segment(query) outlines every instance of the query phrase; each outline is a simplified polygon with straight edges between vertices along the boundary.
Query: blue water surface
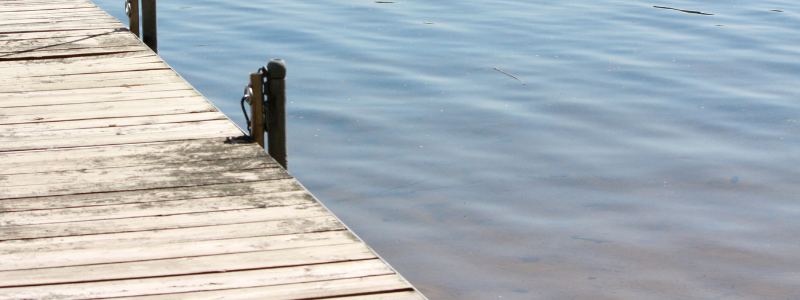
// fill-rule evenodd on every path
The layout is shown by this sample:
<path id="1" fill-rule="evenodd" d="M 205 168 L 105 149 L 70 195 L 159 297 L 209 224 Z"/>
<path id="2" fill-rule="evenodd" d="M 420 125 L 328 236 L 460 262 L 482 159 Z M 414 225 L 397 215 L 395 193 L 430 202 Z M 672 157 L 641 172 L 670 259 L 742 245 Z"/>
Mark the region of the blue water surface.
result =
<path id="1" fill-rule="evenodd" d="M 746 2 L 661 0 L 539 1 L 414 0 L 402 1 L 343 0 L 285 1 L 159 0 L 159 55 L 241 127 L 245 127 L 238 101 L 248 76 L 274 57 L 287 61 L 289 171 L 429 299 L 800 299 L 800 69 L 800 3 L 784 0 Z M 125 20 L 122 0 L 92 0 L 115 17 Z"/>

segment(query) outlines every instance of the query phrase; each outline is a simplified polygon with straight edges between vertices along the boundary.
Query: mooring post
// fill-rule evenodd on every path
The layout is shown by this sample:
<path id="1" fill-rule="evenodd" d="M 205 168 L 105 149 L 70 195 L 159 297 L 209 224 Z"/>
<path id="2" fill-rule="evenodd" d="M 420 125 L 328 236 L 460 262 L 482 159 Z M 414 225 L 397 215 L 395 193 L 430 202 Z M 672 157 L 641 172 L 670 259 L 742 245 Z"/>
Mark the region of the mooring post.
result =
<path id="1" fill-rule="evenodd" d="M 130 31 L 138 37 L 140 37 L 139 9 L 139 0 L 126 0 L 126 13 L 129 18 L 129 27 Z"/>
<path id="2" fill-rule="evenodd" d="M 143 42 L 150 47 L 153 51 L 157 53 L 157 23 L 156 4 L 156 0 L 142 0 L 142 33 L 141 37 Z"/>
<path id="3" fill-rule="evenodd" d="M 286 65 L 283 59 L 272 59 L 267 66 L 268 71 L 267 85 L 268 121 L 268 152 L 283 168 L 288 170 L 287 159 L 286 130 L 285 121 L 286 123 L 286 94 L 285 87 Z"/>
<path id="4" fill-rule="evenodd" d="M 252 95 L 250 99 L 251 124 L 251 138 L 263 148 L 265 144 L 264 139 L 264 135 L 265 129 L 263 108 L 264 100 L 263 92 L 264 84 L 264 74 L 260 73 L 250 73 L 250 84 L 252 91 Z"/>

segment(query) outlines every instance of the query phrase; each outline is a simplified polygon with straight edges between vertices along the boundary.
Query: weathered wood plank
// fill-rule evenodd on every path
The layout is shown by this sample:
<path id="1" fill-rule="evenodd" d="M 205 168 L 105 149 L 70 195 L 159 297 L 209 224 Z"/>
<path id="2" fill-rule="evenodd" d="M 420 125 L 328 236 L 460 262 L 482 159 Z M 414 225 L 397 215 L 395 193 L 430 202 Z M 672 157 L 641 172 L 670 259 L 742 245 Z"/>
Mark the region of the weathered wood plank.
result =
<path id="1" fill-rule="evenodd" d="M 39 5 L 66 4 L 92 4 L 88 1 L 72 0 L 5 0 L 3 3 L 4 6 L 18 6 L 35 7 Z"/>
<path id="2" fill-rule="evenodd" d="M 99 74 L 109 74 L 119 72 L 130 72 L 160 70 L 172 70 L 165 63 L 156 61 L 150 62 L 142 61 L 126 62 L 122 62 L 115 64 L 105 64 L 101 65 L 87 64 L 82 65 L 75 63 L 68 68 L 64 67 L 48 69 L 40 66 L 38 70 L 36 65 L 31 64 L 26 67 L 12 68 L 2 68 L 8 79 L 17 78 L 21 79 L 28 78 L 31 80 L 43 80 L 48 77 L 63 76 L 67 76 Z"/>
<path id="3" fill-rule="evenodd" d="M 55 11 L 44 14 L 40 11 L 17 12 L 11 13 L 1 13 L 0 16 L 3 20 L 34 19 L 39 19 L 72 17 L 95 16 L 105 17 L 109 15 L 107 13 L 98 11 L 96 8 L 79 8 L 67 10 Z"/>
<path id="4" fill-rule="evenodd" d="M 0 271 L 22 270 L 118 263 L 123 263 L 213 255 L 222 254 L 241 253 L 274 250 L 347 244 L 360 241 L 348 231 L 344 230 L 298 234 L 266 236 L 219 240 L 196 241 L 179 243 L 166 243 L 146 246 L 136 245 L 116 248 L 106 246 L 98 248 L 43 252 L 20 252 L 9 254 L 0 254 Z"/>
<path id="5" fill-rule="evenodd" d="M 318 297 L 359 294 L 391 290 L 408 289 L 409 285 L 396 275 L 382 263 L 375 259 L 367 260 L 317 265 L 199 275 L 86 283 L 67 285 L 45 286 L 0 289 L 1 299 L 87 299 L 127 297 L 122 299 L 251 299 L 242 297 L 255 297 L 259 299 L 310 299 Z"/>
<path id="6" fill-rule="evenodd" d="M 38 138 L 12 137 L 0 138 L 0 151 L 23 151 L 81 147 L 145 143 L 198 139 L 205 138 L 215 138 L 241 136 L 242 132 L 237 127 L 227 120 L 211 120 L 195 122 L 173 123 L 120 127 L 96 128 L 68 130 L 84 134 L 73 134 L 45 139 Z M 158 130 L 160 134 L 153 134 L 153 130 Z M 99 115 L 92 115 L 91 117 L 99 117 Z M 201 134 L 204 130 L 206 135 Z"/>
<path id="7" fill-rule="evenodd" d="M 100 104 L 96 103 L 56 105 L 48 106 L 20 107 L 4 108 L 0 113 L 0 125 L 11 124 L 31 123 L 108 118 L 135 117 L 191 113 L 212 112 L 217 111 L 211 104 L 198 97 L 187 97 L 183 98 L 173 98 L 167 103 L 158 99 L 151 99 L 128 101 L 109 102 Z"/>
<path id="8" fill-rule="evenodd" d="M 30 78 L 23 79 L 15 86 L 11 81 L 0 83 L 0 101 L 13 100 L 17 100 L 21 98 L 13 96 L 19 93 L 40 90 L 45 86 L 50 93 L 57 92 L 61 90 L 75 90 L 79 92 L 85 89 L 108 88 L 119 87 L 161 85 L 169 83 L 176 84 L 184 84 L 184 89 L 191 87 L 181 78 L 173 75 L 165 75 L 160 73 L 166 71 L 163 69 L 151 70 L 136 71 L 116 72 L 108 78 L 102 78 L 102 76 L 110 73 L 82 74 L 70 75 L 67 77 L 63 76 Z M 30 106 L 40 106 L 40 103 L 31 103 Z M 85 75 L 88 78 L 80 79 L 81 75 Z M 92 92 L 84 93 L 94 96 Z M 98 78 L 95 80 L 88 80 L 91 78 Z M 123 85 L 122 82 L 128 82 Z"/>
<path id="9" fill-rule="evenodd" d="M 87 29 L 85 30 L 55 31 L 30 32 L 16 33 L 10 33 L 0 34 L 0 43 L 11 43 L 23 41 L 37 42 L 40 39 L 57 39 L 78 38 L 82 38 L 99 35 L 100 34 L 107 34 L 115 32 L 123 33 L 126 31 L 111 29 Z M 16 62 L 19 63 L 26 63 L 24 62 Z M 2 64 L 0 68 L 3 68 Z"/>
<path id="10" fill-rule="evenodd" d="M 145 190 L 95 193 L 71 195 L 64 195 L 30 198 L 16 198 L 0 200 L 0 211 L 5 212 L 57 209 L 129 204 L 146 204 L 152 202 L 197 199 L 216 197 L 236 196 L 249 197 L 253 195 L 286 192 L 304 190 L 292 177 L 284 179 L 274 179 L 263 181 L 252 181 L 241 183 L 228 183 L 183 187 L 165 188 Z M 273 206 L 278 204 L 264 199 L 259 199 L 268 206 Z"/>
<path id="11" fill-rule="evenodd" d="M 4 97 L 0 96 L 0 108 L 38 106 L 89 103 L 98 103 L 118 101 L 164 99 L 168 101 L 173 98 L 199 97 L 201 95 L 189 86 L 183 86 L 178 89 L 174 86 L 167 86 L 165 90 L 132 91 L 125 93 L 118 92 L 114 93 L 98 94 L 95 95 L 77 94 L 61 96 L 39 96 L 41 97 L 32 96 Z"/>
<path id="12" fill-rule="evenodd" d="M 134 117 L 82 120 L 54 122 L 15 124 L 14 126 L 6 126 L 0 127 L 0 137 L 15 137 L 20 138 L 24 135 L 27 138 L 46 138 L 50 136 L 59 134 L 61 131 L 70 130 L 100 128 L 138 126 L 147 125 L 204 121 L 219 120 L 228 120 L 226 116 L 220 112 L 207 112 L 203 113 L 198 113 L 156 116 Z M 51 135 L 47 132 L 56 132 Z M 0 169 L 0 174 L 5 171 Z M 168 97 L 165 101 L 170 101 Z"/>
<path id="13" fill-rule="evenodd" d="M 14 174 L 5 175 L 0 181 L 4 188 L 8 188 L 20 186 L 29 186 L 36 187 L 61 184 L 80 184 L 84 182 L 94 182 L 108 184 L 119 181 L 128 181 L 137 180 L 135 184 L 139 185 L 157 176 L 160 181 L 164 177 L 175 177 L 198 176 L 211 173 L 221 176 L 226 172 L 246 172 L 251 169 L 258 173 L 277 172 L 281 171 L 277 165 L 270 161 L 248 157 L 234 157 L 236 158 L 185 161 L 180 163 L 146 164 L 126 167 L 98 168 L 85 168 L 76 170 Z"/>
<path id="14" fill-rule="evenodd" d="M 109 22 L 110 23 L 106 23 L 90 24 L 86 26 L 82 26 L 78 24 L 59 27 L 58 29 L 54 29 L 45 25 L 35 26 L 29 26 L 24 28 L 14 29 L 0 30 L 0 34 L 34 33 L 39 32 L 64 31 L 71 31 L 94 30 L 103 29 L 107 30 L 120 31 L 125 31 L 129 29 L 118 23 L 117 24 Z"/>
<path id="15" fill-rule="evenodd" d="M 116 64 L 134 64 L 138 61 L 144 63 L 163 62 L 156 54 L 149 50 L 141 50 L 116 54 L 89 56 L 80 56 L 51 59 L 22 60 L 18 61 L 6 61 L 0 62 L 0 69 L 4 69 L 4 74 L 10 72 L 23 71 L 27 74 L 32 76 L 37 75 L 49 76 L 49 71 L 62 69 L 68 70 L 75 66 L 104 66 Z M 53 32 L 46 32 L 37 34 L 46 34 L 56 36 Z M 0 35 L 0 37 L 5 36 L 13 36 L 11 35 Z M 82 32 L 94 32 L 92 31 L 79 31 Z M 19 35 L 29 35 L 29 33 Z"/>
<path id="16" fill-rule="evenodd" d="M 0 271 L 0 287 L 88 282 L 102 280 L 116 280 L 210 273 L 230 272 L 247 270 L 305 265 L 372 259 L 377 258 L 373 252 L 364 244 L 359 242 L 352 242 L 345 244 L 251 252 L 190 257 L 134 262 L 80 266 L 22 270 Z"/>
<path id="17" fill-rule="evenodd" d="M 104 45 L 93 46 L 91 45 L 86 46 L 80 45 L 68 45 L 50 48 L 40 48 L 26 49 L 22 51 L 11 53 L 0 54 L 0 61 L 13 61 L 29 59 L 45 59 L 74 56 L 88 56 L 110 54 L 132 52 L 144 50 L 138 45 L 127 45 L 121 44 L 108 46 Z"/>
<path id="18" fill-rule="evenodd" d="M 70 251 L 77 250 L 94 251 L 91 249 L 115 249 L 139 247 L 152 247 L 175 243 L 187 243 L 204 241 L 279 235 L 294 235 L 307 233 L 346 230 L 344 226 L 334 217 L 330 213 L 314 217 L 293 218 L 289 216 L 278 220 L 274 220 L 183 228 L 171 228 L 130 232 L 84 235 L 29 239 L 8 240 L 0 241 L 0 254 L 4 255 L 8 254 Z"/>
<path id="19" fill-rule="evenodd" d="M 173 73 L 169 75 L 164 75 L 158 70 L 134 72 L 126 72 L 116 75 L 120 78 L 112 78 L 90 81 L 81 81 L 59 82 L 59 78 L 53 78 L 52 82 L 46 84 L 47 90 L 51 91 L 110 87 L 119 86 L 144 85 L 151 84 L 178 83 L 188 84 L 180 77 Z M 5 82 L 0 85 L 0 93 L 13 93 L 39 90 L 44 86 L 40 78 L 24 80 L 17 85 L 10 84 L 10 82 Z M 147 76 L 148 72 L 153 72 L 154 76 Z M 100 75 L 92 75 L 96 77 Z"/>
<path id="20" fill-rule="evenodd" d="M 102 234 L 125 232 L 157 230 L 248 223 L 283 219 L 287 216 L 302 218 L 322 216 L 329 213 L 324 207 L 318 204 L 300 204 L 302 205 L 281 206 L 235 210 L 161 216 L 77 222 L 50 224 L 24 225 L 25 226 L 5 225 L 0 228 L 0 240 L 27 239 Z"/>
<path id="21" fill-rule="evenodd" d="M 80 137 L 111 135 L 119 135 L 144 134 L 152 131 L 154 126 L 168 130 L 168 126 L 184 126 L 188 122 L 180 122 L 181 119 L 188 119 L 180 116 L 188 116 L 206 114 L 210 113 L 197 113 L 155 116 L 151 117 L 160 117 L 164 122 L 156 123 L 149 117 L 118 118 L 110 119 L 94 119 L 75 121 L 71 121 L 71 123 L 80 122 L 87 125 L 83 128 L 69 129 L 61 129 L 56 128 L 63 122 L 49 122 L 44 124 L 55 127 L 54 130 L 42 131 L 16 131 L 10 132 L 2 130 L 1 128 L 21 125 L 22 128 L 26 128 L 26 125 L 44 123 L 33 123 L 17 124 L 5 126 L 0 125 L 0 138 L 0 143 L 9 143 L 31 141 L 37 141 L 60 139 L 70 139 Z M 209 119 L 201 116 L 199 120 L 192 121 L 191 123 L 214 122 L 218 124 L 226 124 L 220 121 L 229 121 L 224 116 L 217 114 L 215 118 Z M 143 124 L 133 124 L 125 126 L 118 126 L 118 124 L 123 124 L 125 120 L 138 120 Z"/>
<path id="22" fill-rule="evenodd" d="M 61 20 L 50 18 L 47 20 L 29 20 L 29 22 L 24 22 L 27 20 L 11 21 L 19 23 L 10 23 L 4 24 L 0 23 L 0 32 L 24 32 L 39 31 L 64 30 L 70 28 L 78 28 L 83 29 L 90 28 L 94 29 L 99 28 L 125 28 L 119 21 L 112 17 L 108 16 L 99 18 L 78 20 Z"/>
<path id="23" fill-rule="evenodd" d="M 106 93 L 114 95 L 117 94 L 123 94 L 143 92 L 181 90 L 192 89 L 186 82 L 179 82 L 177 83 L 156 83 L 144 85 L 138 84 L 124 84 L 117 86 L 112 86 L 76 89 L 48 90 L 30 90 L 6 93 L 0 92 L 0 101 L 7 99 L 13 99 L 41 97 L 61 97 L 78 96 L 83 97 L 87 96 L 102 97 L 101 95 Z"/>
<path id="24" fill-rule="evenodd" d="M 274 164 L 272 160 L 242 160 L 237 162 L 232 160 L 196 162 L 178 167 L 172 166 L 142 166 L 111 169 L 88 169 L 84 171 L 67 171 L 50 174 L 20 174 L 6 175 L 0 178 L 0 199 L 49 196 L 118 191 L 127 191 L 160 188 L 197 186 L 204 185 L 281 179 L 290 177 L 283 169 Z M 232 165 L 221 165 L 228 162 Z"/>
<path id="25" fill-rule="evenodd" d="M 0 92 L 7 93 L 22 92 L 34 89 L 38 85 L 37 90 L 44 88 L 51 90 L 57 90 L 96 87 L 113 86 L 118 86 L 124 84 L 136 84 L 185 82 L 172 70 L 166 69 L 162 66 L 155 69 L 146 69 L 141 71 L 111 72 L 104 72 L 100 74 L 85 73 L 73 75 L 35 76 L 9 76 L 9 78 L 0 80 Z"/>
<path id="26" fill-rule="evenodd" d="M 75 138 L 44 140 L 24 140 L 17 143 L 10 143 L 0 144 L 0 152 L 7 151 L 22 151 L 51 150 L 63 148 L 92 147 L 99 146 L 122 145 L 203 139 L 210 138 L 226 138 L 239 137 L 243 134 L 238 128 L 229 122 L 219 121 L 207 121 L 205 122 L 194 122 L 170 124 L 146 125 L 151 126 L 160 127 L 164 130 L 158 134 L 147 133 L 137 134 L 129 134 L 123 131 L 113 135 L 96 135 L 83 138 Z"/>
<path id="27" fill-rule="evenodd" d="M 376 293 L 364 293 L 367 295 L 353 296 L 337 297 L 336 300 L 413 300 L 425 300 L 422 296 L 416 292 L 412 290 L 408 291 L 392 292 L 391 293 L 392 289 L 385 289 L 390 292 L 374 294 Z"/>
<path id="28" fill-rule="evenodd" d="M 382 276 L 372 276 L 349 279 L 311 282 L 240 289 L 189 293 L 134 297 L 118 299 L 161 300 L 181 298 L 186 299 L 209 300 L 223 299 L 230 300 L 257 300 L 264 299 L 279 300 L 302 299 L 340 299 L 336 296 L 373 294 L 391 291 L 400 291 L 412 289 L 410 285 L 397 275 L 386 275 Z M 421 299 L 417 296 L 404 299 Z"/>
<path id="29" fill-rule="evenodd" d="M 117 19 L 106 14 L 94 11 L 78 14 L 66 14 L 62 13 L 58 14 L 49 14 L 45 15 L 40 13 L 25 13 L 19 12 L 7 17 L 0 18 L 0 29 L 16 25 L 24 26 L 28 24 L 40 24 L 45 23 L 56 24 L 78 22 L 119 22 Z"/>
<path id="30" fill-rule="evenodd" d="M 316 203 L 315 199 L 305 191 L 294 191 L 282 193 L 249 195 L 168 201 L 156 201 L 144 203 L 57 209 L 16 212 L 8 212 L 0 213 L 0 224 L 17 226 L 26 225 L 90 221 L 184 214 L 235 210 L 295 205 L 312 204 Z"/>
<path id="31" fill-rule="evenodd" d="M 66 62 L 55 62 L 46 59 L 29 61 L 23 64 L 17 64 L 21 61 L 9 61 L 0 63 L 0 68 L 7 77 L 17 77 L 21 78 L 30 77 L 40 77 L 68 75 L 120 72 L 142 70 L 148 70 L 142 68 L 147 67 L 155 69 L 162 69 L 168 66 L 156 56 L 146 55 L 119 58 L 113 55 L 99 56 L 94 60 L 73 60 Z M 123 54 L 140 53 L 143 51 L 125 53 Z M 87 58 L 84 56 L 77 56 L 81 58 Z"/>
<path id="32" fill-rule="evenodd" d="M 140 71 L 128 71 L 108 72 L 96 74 L 89 73 L 70 75 L 38 76 L 28 76 L 17 78 L 0 79 L 0 90 L 4 90 L 15 85 L 19 86 L 36 85 L 47 86 L 48 89 L 58 89 L 60 84 L 69 84 L 75 86 L 79 86 L 89 82 L 98 83 L 103 83 L 111 81 L 114 84 L 122 79 L 132 83 L 162 81 L 162 78 L 168 78 L 170 82 L 180 82 L 181 77 L 176 74 L 170 68 L 160 68 L 158 69 L 148 69 Z M 144 79 L 153 79 L 151 80 L 142 80 Z"/>
<path id="33" fill-rule="evenodd" d="M 32 12 L 41 12 L 45 13 L 49 11 L 55 11 L 76 9 L 83 8 L 96 8 L 96 6 L 89 4 L 75 3 L 77 4 L 53 4 L 31 5 L 26 4 L 16 5 L 9 5 L 4 3 L 4 5 L 0 7 L 0 13 Z"/>
<path id="34" fill-rule="evenodd" d="M 181 141 L 126 146 L 122 147 L 106 147 L 71 149 L 48 151 L 47 153 L 29 152 L 0 153 L 0 174 L 42 173 L 75 170 L 126 167 L 159 164 L 179 164 L 193 161 L 214 160 L 255 157 L 266 157 L 266 153 L 259 146 L 229 143 L 224 139 L 203 139 L 199 140 Z"/>
<path id="35" fill-rule="evenodd" d="M 6 78 L 40 78 L 54 76 L 61 76 L 104 73 L 134 71 L 161 70 L 169 67 L 155 55 L 141 55 L 142 51 L 131 52 L 104 56 L 95 56 L 96 60 L 54 59 L 46 59 L 26 61 L 8 61 L 0 62 L 0 69 Z M 117 56 L 127 54 L 133 54 L 136 56 L 120 57 Z M 74 58 L 87 58 L 87 56 L 78 56 Z"/>
<path id="36" fill-rule="evenodd" d="M 100 49 L 114 47 L 124 47 L 132 49 L 143 49 L 138 41 L 126 35 L 116 34 L 103 34 L 95 36 L 57 39 L 16 41 L 6 41 L 4 47 L 0 48 L 0 57 L 12 56 L 12 54 L 17 54 L 46 55 L 41 53 L 54 54 L 61 54 L 61 52 L 86 49 L 86 52 L 96 49 Z"/>

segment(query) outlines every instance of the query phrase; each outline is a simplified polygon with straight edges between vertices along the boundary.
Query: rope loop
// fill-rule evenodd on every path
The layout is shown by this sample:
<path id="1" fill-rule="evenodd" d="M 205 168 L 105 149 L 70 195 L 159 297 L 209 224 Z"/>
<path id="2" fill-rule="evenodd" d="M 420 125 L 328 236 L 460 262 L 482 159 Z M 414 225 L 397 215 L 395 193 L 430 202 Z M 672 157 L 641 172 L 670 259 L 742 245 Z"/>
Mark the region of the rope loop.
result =
<path id="1" fill-rule="evenodd" d="M 252 88 L 250 84 L 247 84 L 244 89 L 244 94 L 242 98 L 241 99 L 241 107 L 246 121 L 248 133 L 252 137 L 252 133 L 251 122 L 248 116 L 248 114 L 245 107 L 245 103 L 246 101 L 249 105 L 251 101 L 253 93 Z"/>
<path id="2" fill-rule="evenodd" d="M 130 0 L 126 0 L 125 5 L 125 12 L 126 14 L 130 19 L 131 15 L 131 4 Z"/>

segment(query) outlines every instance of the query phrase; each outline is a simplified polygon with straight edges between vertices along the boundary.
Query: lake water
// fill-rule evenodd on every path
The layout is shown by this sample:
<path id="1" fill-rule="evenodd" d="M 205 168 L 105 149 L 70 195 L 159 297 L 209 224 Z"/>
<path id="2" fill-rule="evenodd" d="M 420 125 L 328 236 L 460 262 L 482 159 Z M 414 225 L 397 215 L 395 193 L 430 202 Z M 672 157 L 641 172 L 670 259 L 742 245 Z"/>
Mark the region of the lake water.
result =
<path id="1" fill-rule="evenodd" d="M 573 1 L 336 0 L 300 1 L 159 0 L 159 55 L 241 127 L 244 121 L 238 103 L 248 75 L 275 57 L 287 61 L 289 171 L 429 299 L 800 299 L 800 53 L 800 3 L 792 1 L 577 0 Z M 123 0 L 93 0 L 116 17 L 124 21 Z"/>

